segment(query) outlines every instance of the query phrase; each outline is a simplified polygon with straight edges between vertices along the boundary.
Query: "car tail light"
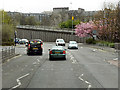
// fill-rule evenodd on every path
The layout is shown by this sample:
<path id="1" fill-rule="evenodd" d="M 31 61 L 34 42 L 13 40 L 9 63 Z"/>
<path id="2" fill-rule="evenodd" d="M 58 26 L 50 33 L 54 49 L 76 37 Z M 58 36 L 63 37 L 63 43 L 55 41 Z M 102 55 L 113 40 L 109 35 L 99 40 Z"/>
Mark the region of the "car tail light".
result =
<path id="1" fill-rule="evenodd" d="M 51 50 L 49 54 L 52 54 L 52 52 Z"/>
<path id="2" fill-rule="evenodd" d="M 66 54 L 65 50 L 64 52 L 63 50 L 63 54 Z"/>
<path id="3" fill-rule="evenodd" d="M 41 47 L 42 49 L 42 45 L 41 43 Z"/>
<path id="4" fill-rule="evenodd" d="M 28 46 L 28 49 L 30 49 L 30 43 Z"/>

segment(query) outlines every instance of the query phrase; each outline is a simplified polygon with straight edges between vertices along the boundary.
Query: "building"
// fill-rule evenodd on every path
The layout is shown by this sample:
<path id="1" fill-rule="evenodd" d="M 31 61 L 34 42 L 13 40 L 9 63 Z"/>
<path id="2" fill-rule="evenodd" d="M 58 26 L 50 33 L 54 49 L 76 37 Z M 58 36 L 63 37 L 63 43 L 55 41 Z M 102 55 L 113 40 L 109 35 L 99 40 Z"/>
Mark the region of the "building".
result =
<path id="1" fill-rule="evenodd" d="M 16 15 L 19 16 L 17 15 L 21 16 L 20 15 L 24 17 L 32 16 L 36 18 L 35 19 L 36 21 L 41 23 L 41 25 L 42 25 L 58 26 L 59 24 L 60 23 L 66 21 L 70 19 L 72 19 L 72 15 L 74 16 L 74 20 L 79 20 L 84 22 L 85 21 L 89 21 L 94 19 L 93 15 L 94 16 L 95 13 L 96 15 L 97 11 L 85 11 L 84 9 L 80 8 L 77 9 L 79 10 L 69 10 L 69 7 L 57 7 L 52 9 L 54 10 L 52 11 L 45 11 L 41 13 L 27 13 L 13 12 L 8 12 L 8 13 L 11 17 L 15 17 Z"/>

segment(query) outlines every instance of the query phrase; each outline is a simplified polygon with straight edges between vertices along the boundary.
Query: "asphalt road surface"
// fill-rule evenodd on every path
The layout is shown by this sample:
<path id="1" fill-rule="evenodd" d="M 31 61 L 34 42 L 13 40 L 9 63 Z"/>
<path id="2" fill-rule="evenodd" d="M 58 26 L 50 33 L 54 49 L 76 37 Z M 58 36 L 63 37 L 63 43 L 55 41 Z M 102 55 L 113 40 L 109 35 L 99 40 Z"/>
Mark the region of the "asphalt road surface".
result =
<path id="1" fill-rule="evenodd" d="M 117 53 L 105 51 L 99 49 L 95 49 L 87 46 L 81 45 L 79 45 L 79 49 L 77 50 L 73 49 L 71 50 L 67 49 L 67 59 L 65 60 L 57 60 L 49 61 L 48 54 L 48 49 L 55 45 L 55 43 L 44 43 L 43 48 L 44 48 L 43 55 L 34 55 L 28 56 L 26 53 L 26 47 L 23 45 L 17 45 L 16 48 L 16 53 L 19 53 L 20 55 L 15 57 L 11 59 L 7 62 L 2 65 L 2 87 L 4 88 L 8 88 L 11 90 L 15 88 L 87 88 L 88 90 L 91 88 L 118 88 L 118 69 L 116 66 L 112 65 L 107 62 L 108 60 L 112 60 L 116 58 L 117 58 Z M 66 47 L 64 48 L 67 48 L 67 44 Z"/>

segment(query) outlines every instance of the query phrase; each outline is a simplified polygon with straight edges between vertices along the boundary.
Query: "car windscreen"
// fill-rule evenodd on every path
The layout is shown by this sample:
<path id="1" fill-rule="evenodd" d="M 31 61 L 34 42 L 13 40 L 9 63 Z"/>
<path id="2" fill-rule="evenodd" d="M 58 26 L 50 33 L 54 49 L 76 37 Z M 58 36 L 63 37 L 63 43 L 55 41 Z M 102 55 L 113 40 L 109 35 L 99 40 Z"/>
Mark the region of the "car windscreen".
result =
<path id="1" fill-rule="evenodd" d="M 64 40 L 57 40 L 57 42 L 64 42 Z"/>
<path id="2" fill-rule="evenodd" d="M 78 44 L 75 42 L 70 42 L 70 44 Z"/>

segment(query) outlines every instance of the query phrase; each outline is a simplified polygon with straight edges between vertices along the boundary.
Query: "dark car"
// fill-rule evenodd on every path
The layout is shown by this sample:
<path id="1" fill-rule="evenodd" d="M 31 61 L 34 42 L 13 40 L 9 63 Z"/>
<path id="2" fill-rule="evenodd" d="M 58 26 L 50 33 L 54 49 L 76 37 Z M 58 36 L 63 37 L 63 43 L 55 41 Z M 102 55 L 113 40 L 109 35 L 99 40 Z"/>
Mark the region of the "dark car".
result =
<path id="1" fill-rule="evenodd" d="M 66 49 L 65 49 L 61 46 L 53 46 L 52 49 L 49 49 L 49 60 L 56 59 L 54 58 L 58 59 L 62 59 L 61 58 L 65 60 L 66 60 Z"/>
<path id="2" fill-rule="evenodd" d="M 28 55 L 33 54 L 38 54 L 42 55 L 43 47 L 42 48 L 43 42 L 43 41 L 39 39 L 33 39 L 35 40 L 30 40 L 28 43 L 27 49 L 27 53 Z"/>

